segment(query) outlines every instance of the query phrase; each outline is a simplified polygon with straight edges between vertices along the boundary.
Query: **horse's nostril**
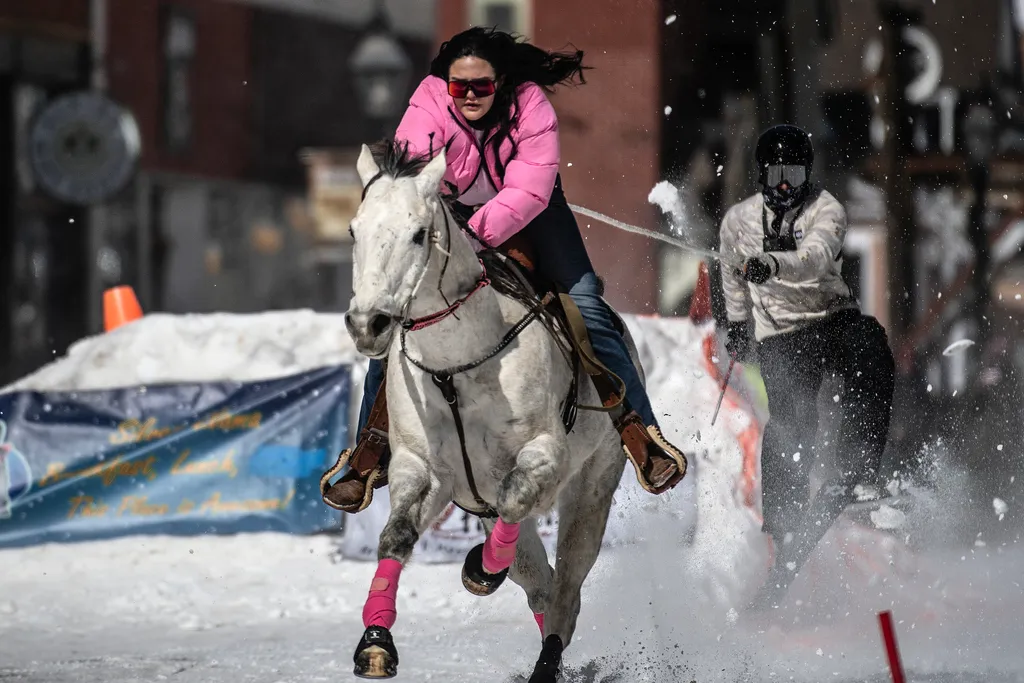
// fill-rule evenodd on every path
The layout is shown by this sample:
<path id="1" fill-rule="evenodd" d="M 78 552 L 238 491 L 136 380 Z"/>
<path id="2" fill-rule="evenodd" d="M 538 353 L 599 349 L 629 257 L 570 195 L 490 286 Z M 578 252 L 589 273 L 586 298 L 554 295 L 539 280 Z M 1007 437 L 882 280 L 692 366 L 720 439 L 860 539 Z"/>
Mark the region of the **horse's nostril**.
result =
<path id="1" fill-rule="evenodd" d="M 387 329 L 391 322 L 391 318 L 389 316 L 382 314 L 377 314 L 370 320 L 370 331 L 375 336 L 380 336 Z"/>
<path id="2" fill-rule="evenodd" d="M 349 332 L 354 334 L 356 331 L 356 325 L 350 312 L 346 312 L 344 316 L 344 320 L 346 327 Z"/>

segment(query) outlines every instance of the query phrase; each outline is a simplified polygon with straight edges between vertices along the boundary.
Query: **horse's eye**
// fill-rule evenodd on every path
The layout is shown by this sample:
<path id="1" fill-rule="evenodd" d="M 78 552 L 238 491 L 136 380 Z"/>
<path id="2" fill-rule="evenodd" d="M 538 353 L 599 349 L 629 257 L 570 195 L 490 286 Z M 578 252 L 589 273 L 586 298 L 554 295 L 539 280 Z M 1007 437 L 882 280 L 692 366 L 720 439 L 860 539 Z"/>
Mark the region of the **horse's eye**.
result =
<path id="1" fill-rule="evenodd" d="M 354 233 L 352 225 L 350 224 L 348 228 L 348 231 L 350 236 L 354 241 Z"/>
<path id="2" fill-rule="evenodd" d="M 426 228 L 421 228 L 414 234 L 413 238 L 413 242 L 418 245 L 422 245 L 424 242 L 426 234 Z"/>

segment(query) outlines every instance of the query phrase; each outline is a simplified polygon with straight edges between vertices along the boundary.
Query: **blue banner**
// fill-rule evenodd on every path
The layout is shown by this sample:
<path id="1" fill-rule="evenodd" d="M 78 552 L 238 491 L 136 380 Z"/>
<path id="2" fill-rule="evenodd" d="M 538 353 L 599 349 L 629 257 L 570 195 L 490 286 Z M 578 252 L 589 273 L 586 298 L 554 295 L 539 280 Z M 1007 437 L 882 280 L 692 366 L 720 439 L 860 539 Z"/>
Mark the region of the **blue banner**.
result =
<path id="1" fill-rule="evenodd" d="M 318 478 L 348 443 L 349 365 L 319 369 L 289 377 L 261 382 L 181 384 L 60 393 L 23 392 L 0 394 L 0 547 L 83 540 L 131 534 L 189 534 L 264 531 L 310 533 L 338 526 L 339 514 L 321 502 Z"/>

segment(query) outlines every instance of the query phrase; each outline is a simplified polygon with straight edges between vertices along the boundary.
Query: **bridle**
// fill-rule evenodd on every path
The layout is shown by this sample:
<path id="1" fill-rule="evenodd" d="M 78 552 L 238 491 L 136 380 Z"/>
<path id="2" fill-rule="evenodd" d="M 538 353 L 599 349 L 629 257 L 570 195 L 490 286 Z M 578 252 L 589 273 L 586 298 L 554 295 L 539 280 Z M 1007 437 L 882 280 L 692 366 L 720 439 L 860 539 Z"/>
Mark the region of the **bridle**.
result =
<path id="1" fill-rule="evenodd" d="M 470 291 L 453 302 L 449 302 L 443 290 L 443 279 L 447 269 L 451 254 L 441 244 L 441 233 L 432 226 L 430 232 L 430 239 L 425 241 L 425 249 L 419 277 L 408 300 L 403 308 L 402 315 L 398 322 L 404 332 L 417 331 L 438 323 L 450 316 L 457 317 L 456 312 L 471 296 L 491 283 L 481 262 L 481 275 Z M 431 257 L 435 249 L 443 254 L 444 258 L 437 282 L 437 290 L 448 306 L 443 310 L 413 319 L 408 318 L 408 312 L 428 272 Z M 451 219 L 445 201 L 441 197 L 442 211 L 445 222 L 446 243 L 450 250 L 451 240 Z M 383 171 L 378 171 L 367 183 L 362 192 L 362 200 L 364 200 L 371 186 L 384 175 Z M 477 237 L 470 232 L 471 235 L 483 244 Z"/>
<path id="2" fill-rule="evenodd" d="M 443 281 L 451 255 L 450 251 L 452 242 L 451 231 L 451 219 L 446 203 L 442 200 L 442 213 L 445 225 L 445 244 L 447 248 L 441 246 L 441 233 L 433 226 L 430 231 L 430 238 L 426 242 L 425 256 L 421 265 L 421 274 L 403 310 L 402 318 L 399 322 L 403 332 L 403 338 L 406 333 L 421 330 L 442 321 L 450 316 L 458 319 L 457 312 L 473 295 L 491 284 L 481 260 L 481 273 L 472 287 L 466 294 L 458 298 L 453 303 L 449 301 L 443 290 Z M 443 254 L 444 260 L 441 266 L 436 288 L 438 292 L 447 305 L 445 309 L 416 318 L 408 318 L 408 312 L 428 272 L 431 258 L 435 250 Z"/>

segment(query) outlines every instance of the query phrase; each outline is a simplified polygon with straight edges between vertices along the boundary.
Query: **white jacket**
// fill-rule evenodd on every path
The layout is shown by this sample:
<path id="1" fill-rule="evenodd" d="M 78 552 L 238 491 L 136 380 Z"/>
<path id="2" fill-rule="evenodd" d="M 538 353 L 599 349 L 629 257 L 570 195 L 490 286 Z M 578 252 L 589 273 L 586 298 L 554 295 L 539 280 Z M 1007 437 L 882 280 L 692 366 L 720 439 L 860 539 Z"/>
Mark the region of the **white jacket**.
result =
<path id="1" fill-rule="evenodd" d="M 845 208 L 827 191 L 815 189 L 802 205 L 786 213 L 780 231 L 783 235 L 791 230 L 797 247 L 795 251 L 768 251 L 773 276 L 761 286 L 747 282 L 729 266 L 723 264 L 722 274 L 728 321 L 745 321 L 751 308 L 754 315 L 756 341 L 770 336 L 790 332 L 839 310 L 860 307 L 851 289 L 841 276 L 841 253 L 847 229 Z M 770 229 L 775 213 L 765 207 L 763 196 L 758 193 L 730 208 L 723 219 L 720 230 L 720 252 L 739 262 L 764 253 L 764 216 Z"/>

